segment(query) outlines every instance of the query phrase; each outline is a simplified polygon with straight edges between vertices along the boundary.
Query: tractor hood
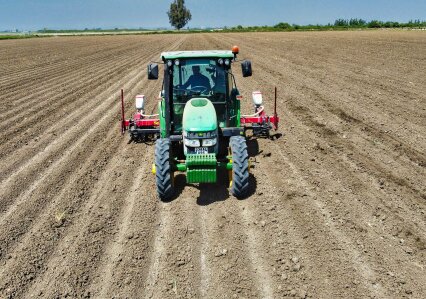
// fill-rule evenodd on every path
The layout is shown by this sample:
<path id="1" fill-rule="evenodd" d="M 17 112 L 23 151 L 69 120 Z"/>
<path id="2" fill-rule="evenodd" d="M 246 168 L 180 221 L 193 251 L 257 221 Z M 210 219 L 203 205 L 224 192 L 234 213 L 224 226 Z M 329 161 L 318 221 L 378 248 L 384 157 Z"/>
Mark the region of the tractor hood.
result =
<path id="1" fill-rule="evenodd" d="M 195 98 L 188 101 L 185 106 L 184 110 L 182 123 L 183 127 L 183 131 L 188 132 L 201 132 L 212 131 L 217 129 L 217 120 L 216 111 L 212 103 L 208 99 L 202 98 Z"/>

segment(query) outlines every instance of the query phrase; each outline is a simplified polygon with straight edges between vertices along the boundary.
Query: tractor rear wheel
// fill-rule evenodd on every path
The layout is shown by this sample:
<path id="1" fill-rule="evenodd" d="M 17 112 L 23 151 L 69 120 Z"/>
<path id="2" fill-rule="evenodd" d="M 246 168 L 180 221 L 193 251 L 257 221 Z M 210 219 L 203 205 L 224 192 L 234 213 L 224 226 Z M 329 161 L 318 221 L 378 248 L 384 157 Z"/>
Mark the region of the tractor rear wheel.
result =
<path id="1" fill-rule="evenodd" d="M 155 159 L 156 181 L 157 191 L 159 198 L 163 201 L 168 201 L 173 197 L 174 193 L 174 177 L 172 169 L 171 160 L 172 156 L 171 151 L 171 144 L 170 139 L 166 138 L 157 139 L 155 146 Z"/>
<path id="2" fill-rule="evenodd" d="M 231 192 L 235 197 L 239 198 L 243 198 L 248 195 L 249 187 L 249 159 L 247 150 L 247 146 L 245 138 L 241 136 L 232 136 L 230 139 L 230 145 L 232 153 L 232 179 Z"/>

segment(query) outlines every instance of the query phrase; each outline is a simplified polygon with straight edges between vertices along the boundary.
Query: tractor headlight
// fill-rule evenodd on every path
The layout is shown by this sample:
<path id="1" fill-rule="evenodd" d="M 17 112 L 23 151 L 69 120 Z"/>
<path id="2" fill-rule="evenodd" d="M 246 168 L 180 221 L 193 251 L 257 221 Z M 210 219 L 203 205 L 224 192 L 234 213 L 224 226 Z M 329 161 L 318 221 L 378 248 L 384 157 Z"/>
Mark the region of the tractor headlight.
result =
<path id="1" fill-rule="evenodd" d="M 175 65 L 178 66 L 180 65 L 180 62 L 177 58 L 175 61 Z"/>
<path id="2" fill-rule="evenodd" d="M 225 59 L 225 61 L 224 62 L 226 66 L 229 66 L 230 64 L 230 60 L 229 59 Z"/>
<path id="3" fill-rule="evenodd" d="M 170 67 L 172 66 L 173 62 L 170 60 L 167 61 L 167 66 Z"/>
<path id="4" fill-rule="evenodd" d="M 184 138 L 184 143 L 186 146 L 193 147 L 200 147 L 200 141 L 197 139 L 190 139 Z"/>
<path id="5" fill-rule="evenodd" d="M 212 146 L 216 145 L 217 141 L 217 139 L 215 138 L 211 138 L 213 139 L 203 139 L 202 142 L 202 146 L 209 147 L 207 146 Z"/>
<path id="6" fill-rule="evenodd" d="M 222 58 L 219 58 L 218 61 L 219 65 L 223 65 L 223 61 L 224 62 Z"/>

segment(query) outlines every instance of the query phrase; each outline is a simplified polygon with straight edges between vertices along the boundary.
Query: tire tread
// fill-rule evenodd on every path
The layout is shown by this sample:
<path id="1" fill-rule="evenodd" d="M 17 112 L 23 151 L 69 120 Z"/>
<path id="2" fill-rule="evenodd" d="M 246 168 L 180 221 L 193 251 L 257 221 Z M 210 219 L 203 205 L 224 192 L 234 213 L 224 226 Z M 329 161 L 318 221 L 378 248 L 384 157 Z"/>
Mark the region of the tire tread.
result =
<path id="1" fill-rule="evenodd" d="M 249 157 L 248 154 L 246 141 L 244 137 L 240 136 L 232 136 L 230 139 L 230 145 L 232 152 L 233 165 L 232 176 L 232 181 L 231 192 L 235 197 L 240 198 L 244 198 L 247 194 L 249 190 L 249 165 L 248 161 Z"/>
<path id="2" fill-rule="evenodd" d="M 155 147 L 155 158 L 156 176 L 156 180 L 157 192 L 160 200 L 165 201 L 169 200 L 173 197 L 174 193 L 173 178 L 173 173 L 171 169 L 171 144 L 170 139 L 166 138 L 161 138 L 156 140 Z"/>

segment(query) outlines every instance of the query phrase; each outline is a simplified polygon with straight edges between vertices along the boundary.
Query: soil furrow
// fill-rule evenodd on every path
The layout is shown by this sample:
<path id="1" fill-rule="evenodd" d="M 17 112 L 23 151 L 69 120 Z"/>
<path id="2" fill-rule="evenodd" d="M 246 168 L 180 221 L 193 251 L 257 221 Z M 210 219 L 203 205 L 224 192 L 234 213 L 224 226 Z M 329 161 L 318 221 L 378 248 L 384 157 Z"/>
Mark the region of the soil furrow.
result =
<path id="1" fill-rule="evenodd" d="M 89 80 L 80 79 L 78 82 L 82 83 L 79 88 L 75 87 L 77 91 L 65 89 L 65 93 L 60 93 L 56 90 L 56 95 L 52 98 L 47 98 L 44 104 L 46 105 L 52 100 L 55 104 L 46 109 L 37 107 L 35 114 L 28 110 L 22 109 L 28 116 L 23 124 L 19 125 L 22 130 L 18 130 L 11 128 L 9 132 L 3 132 L 7 142 L 10 138 L 9 144 L 14 145 L 10 149 L 16 150 L 16 145 L 12 141 L 22 139 L 22 133 L 29 139 L 36 138 L 36 144 L 40 143 L 38 136 L 47 130 L 53 131 L 55 126 L 62 125 L 64 128 L 75 124 L 75 120 L 66 122 L 66 120 L 75 119 L 78 112 L 82 114 L 91 110 L 96 106 L 96 101 L 91 101 L 90 97 L 99 97 L 105 90 L 105 85 L 116 78 L 116 76 L 121 76 L 128 68 L 126 61 L 136 67 L 140 63 L 146 63 L 147 58 L 153 55 L 148 51 L 136 59 L 131 56 L 127 59 L 119 63 L 115 62 L 117 69 L 111 69 L 111 67 L 103 66 L 103 70 L 108 73 L 103 74 L 99 69 L 100 75 Z M 34 119 L 48 116 L 48 121 L 38 122 L 31 126 L 31 130 L 28 130 L 28 123 L 32 123 Z M 90 102 L 92 106 L 87 109 L 80 112 L 76 107 L 81 107 L 83 103 Z M 60 115 L 53 114 L 48 111 L 55 111 L 55 107 L 60 105 Z M 95 88 L 91 87 L 95 81 L 99 85 Z M 55 88 L 51 88 L 51 92 L 55 92 Z M 6 146 L 8 143 L 5 143 L 1 146 Z M 88 76 L 90 79 L 90 72 Z M 8 122 L 13 121 L 9 119 Z M 111 61 L 117 61 L 113 59 Z M 59 118 L 61 121 L 57 121 Z"/>
<path id="2" fill-rule="evenodd" d="M 98 125 L 106 121 L 110 120 L 111 116 L 117 113 L 112 108 L 117 107 L 117 94 L 109 97 L 107 101 L 109 105 L 99 106 L 90 112 L 80 123 L 86 122 L 86 129 L 82 126 L 73 128 L 65 132 L 62 136 L 51 143 L 42 151 L 38 153 L 17 169 L 1 183 L 0 188 L 4 196 L 3 209 L 8 203 L 22 193 L 22 183 L 20 188 L 13 188 L 22 177 L 27 176 L 35 179 L 31 185 L 25 186 L 25 190 L 28 195 L 45 179 L 47 174 L 57 166 L 61 164 L 63 160 L 67 158 L 69 154 L 74 152 L 86 140 L 91 137 L 90 133 L 95 133 Z M 138 77 L 134 77 L 125 85 L 128 86 L 137 84 Z M 94 122 L 92 121 L 96 115 L 103 115 Z M 59 158 L 55 151 L 63 153 Z M 75 141 L 70 147 L 69 142 L 73 140 Z M 82 134 L 76 141 L 74 137 Z M 40 172 L 41 166 L 45 172 Z M 118 132 L 118 125 L 114 124 L 117 129 Z M 26 184 L 32 181 L 28 180 Z"/>
<path id="3" fill-rule="evenodd" d="M 426 37 L 422 32 L 400 31 L 340 32 L 226 33 L 53 38 L 4 41 L 0 50 L 1 131 L 0 162 L 0 297 L 11 298 L 283 298 L 423 298 L 425 293 L 426 246 L 425 161 L 426 139 L 424 70 Z M 242 78 L 239 62 L 234 63 L 233 72 L 242 95 L 242 114 L 252 112 L 251 91 L 259 89 L 263 92 L 265 111 L 272 114 L 274 85 L 278 87 L 278 111 L 281 121 L 275 140 L 247 138 L 251 164 L 250 193 L 246 199 L 238 200 L 229 195 L 227 173 L 220 173 L 218 184 L 185 186 L 185 175 L 176 173 L 177 196 L 171 202 L 160 202 L 155 191 L 155 176 L 148 173 L 154 158 L 154 144 L 128 143 L 128 137 L 119 135 L 119 89 L 125 88 L 127 117 L 134 111 L 133 97 L 141 92 L 147 96 L 147 111 L 155 112 L 161 81 L 147 83 L 146 64 L 168 49 L 186 50 L 230 49 L 233 44 L 240 46 L 240 58 L 252 59 L 253 77 Z"/>
<path id="4" fill-rule="evenodd" d="M 63 52 L 62 56 L 57 58 L 49 56 L 43 57 L 43 62 L 41 62 L 39 67 L 34 67 L 31 69 L 23 72 L 24 78 L 18 77 L 19 81 L 16 80 L 16 75 L 12 74 L 6 78 L 10 81 L 1 83 L 2 87 L 6 87 L 12 90 L 8 93 L 3 90 L 3 97 L 14 100 L 14 94 L 16 98 L 17 91 L 28 89 L 30 87 L 34 87 L 34 81 L 40 81 L 37 83 L 41 83 L 51 85 L 61 79 L 69 75 L 68 73 L 74 73 L 75 70 L 83 71 L 75 66 L 93 66 L 95 70 L 101 63 L 105 63 L 107 58 L 112 59 L 114 55 L 120 54 L 124 47 L 115 44 L 113 47 L 104 48 L 100 51 L 92 49 L 88 54 L 81 50 L 78 52 L 64 53 L 69 48 L 75 47 L 73 41 L 65 38 L 59 47 L 54 50 Z M 40 88 L 39 86 L 35 86 L 34 91 L 37 92 Z M 13 79 L 16 81 L 11 84 L 9 82 Z M 22 99 L 18 99 L 17 103 L 22 102 Z M 40 49 L 34 49 L 35 52 Z"/>
<path id="5" fill-rule="evenodd" d="M 25 236 L 24 240 L 11 253 L 6 254 L 0 277 L 0 292 L 5 296 L 21 296 L 35 278 L 46 270 L 45 259 L 49 257 L 52 250 L 57 244 L 78 213 L 79 208 L 90 196 L 93 191 L 92 186 L 93 182 L 97 181 L 113 155 L 114 149 L 119 148 L 119 144 L 111 146 L 105 151 L 105 145 L 100 143 L 93 155 L 75 176 L 62 186 L 58 184 L 59 194 L 55 194 L 55 190 L 44 190 L 44 195 L 33 196 L 32 205 L 28 205 L 29 210 L 20 210 L 15 214 L 24 214 L 22 219 L 16 229 L 11 228 L 10 222 L 3 226 L 6 233 L 6 227 L 14 238 Z M 49 198 L 49 206 L 45 209 L 40 209 L 47 204 L 42 201 L 44 196 Z M 112 139 L 111 133 L 103 142 L 107 143 Z M 34 222 L 34 227 L 29 231 L 25 230 Z M 4 249 L 10 247 L 17 243 L 13 243 Z M 37 218 L 40 213 L 44 217 Z M 13 275 L 5 275 L 8 273 L 16 273 Z"/>
<path id="6" fill-rule="evenodd" d="M 115 129 L 116 125 L 115 125 L 111 127 L 111 121 L 110 119 L 107 125 L 109 132 L 109 136 L 116 135 L 117 135 L 118 130 Z M 105 221 L 109 221 L 106 223 L 110 223 L 111 219 L 115 217 L 119 213 L 111 211 L 112 215 L 108 217 L 105 218 Z M 34 247 L 39 248 L 43 248 L 44 251 L 49 250 L 47 249 L 52 247 L 46 247 L 46 244 L 38 244 L 40 245 Z M 93 224 L 94 225 L 96 226 L 93 220 L 93 219 L 89 218 L 87 222 L 92 229 Z M 72 285 L 72 281 L 65 285 L 65 292 L 69 292 L 70 290 L 69 286 Z M 37 226 L 33 229 L 37 232 L 39 230 L 43 230 L 39 228 L 41 227 Z M 122 163 L 118 163 L 117 167 L 121 168 L 123 166 Z M 110 192 L 109 188 L 105 188 L 105 191 L 102 192 L 107 192 L 105 195 L 109 192 Z M 78 205 L 76 205 L 72 207 L 78 211 Z M 35 235 L 33 234 L 27 234 L 27 235 L 30 239 L 32 235 Z M 93 262 L 90 268 L 90 269 L 94 269 L 94 267 Z M 82 283 L 82 282 L 79 277 L 76 281 Z M 131 91 L 131 95 L 135 95 L 135 91 Z M 124 148 L 125 146 L 122 142 L 121 144 L 121 148 Z M 68 274 L 61 272 L 63 273 L 59 273 L 59 275 L 66 275 Z M 56 202 L 51 209 L 59 204 Z M 89 235 L 94 232 L 89 229 Z M 118 156 L 120 156 L 116 154 L 114 155 L 110 155 L 111 157 Z M 19 292 L 23 292 L 23 288 L 20 288 Z M 18 292 L 12 290 L 11 292 L 16 294 Z M 101 182 L 105 181 L 105 179 L 100 179 L 100 183 Z M 99 198 L 98 200 L 99 202 L 102 206 L 102 200 L 99 201 Z M 82 240 L 88 240 L 87 236 Z M 61 259 L 62 254 L 59 254 L 59 258 Z M 31 274 L 31 281 L 34 277 L 33 274 L 32 276 Z M 90 132 L 85 133 L 90 136 Z M 132 176 L 132 175 L 131 171 L 128 175 Z M 68 267 L 63 267 L 60 269 L 65 269 Z M 71 274 L 70 279 L 74 279 Z M 80 229 L 80 228 L 77 227 L 78 233 Z M 86 246 L 86 249 L 91 247 L 90 246 Z M 38 294 L 40 290 L 36 290 Z M 98 223 L 99 222 L 103 223 L 99 219 Z M 113 174 L 112 179 L 114 179 L 114 175 Z M 47 217 L 41 217 L 45 219 Z M 28 242 L 24 242 L 25 245 Z M 98 247 L 102 249 L 102 246 Z M 48 245 L 55 246 L 51 244 L 50 244 Z M 19 247 L 17 250 L 20 251 Z M 133 85 L 133 89 L 134 87 L 136 85 Z M 96 198 L 98 198 L 98 196 L 97 197 L 95 193 Z M 107 232 L 111 230 L 106 230 Z M 93 250 L 90 251 L 93 253 Z M 67 286 L 69 287 L 67 289 L 66 285 Z M 127 142 L 125 141 L 123 140 L 123 142 Z M 106 185 L 110 185 L 112 184 L 108 184 Z M 54 292 L 52 293 L 56 293 L 58 292 Z M 122 184 L 125 185 L 126 187 L 126 184 Z M 133 80 L 129 81 L 132 82 L 132 81 Z M 101 131 L 103 131 L 102 128 Z M 94 246 L 91 244 L 90 244 L 90 245 Z M 41 261 L 38 262 L 41 263 Z M 50 280 L 51 279 L 47 280 L 50 281 Z"/>
<path id="7" fill-rule="evenodd" d="M 45 262 L 47 271 L 33 284 L 34 290 L 28 290 L 28 294 L 37 296 L 41 291 L 46 297 L 65 296 L 79 297 L 89 294 L 88 288 L 101 262 L 100 257 L 106 248 L 106 244 L 116 233 L 116 223 L 120 218 L 120 212 L 124 199 L 123 194 L 128 194 L 130 189 L 129 181 L 134 178 L 134 172 L 138 166 L 130 159 L 123 163 L 123 157 L 129 157 L 126 148 L 126 143 L 124 139 L 97 183 L 90 197 L 77 212 L 75 219 L 53 249 L 51 257 Z M 74 261 L 78 255 L 78 262 Z M 72 273 L 68 270 L 72 268 Z"/>
<path id="8" fill-rule="evenodd" d="M 296 119 L 296 125 L 298 121 L 298 120 L 293 117 L 292 117 L 288 119 L 287 113 L 283 112 L 286 114 L 287 123 L 288 121 L 289 125 L 291 124 L 291 127 L 294 127 L 295 122 L 291 123 L 290 121 L 291 120 L 295 121 Z M 313 139 L 314 141 L 310 141 L 309 144 L 313 144 L 315 145 L 315 139 L 317 139 L 317 136 L 312 136 L 314 137 Z M 341 147 L 343 153 L 348 152 L 352 155 L 353 151 L 354 150 L 347 151 L 342 149 L 345 149 Z M 303 145 L 303 152 L 305 152 L 306 144 L 305 145 L 301 142 L 299 142 L 302 147 Z M 382 246 L 383 245 L 377 245 L 380 247 L 374 246 L 376 247 L 372 248 L 373 252 Z M 421 226 L 422 225 L 424 224 L 424 219 L 422 219 L 419 221 Z M 327 135 L 324 129 L 324 134 L 321 134 L 320 137 L 328 136 Z M 342 169 L 336 170 L 338 169 L 334 166 L 335 170 L 340 172 L 345 171 Z M 286 148 L 286 144 L 283 144 L 282 142 L 278 142 L 281 143 L 282 148 Z M 290 133 L 293 134 L 297 133 L 297 131 L 291 130 Z M 298 148 L 293 146 L 295 145 L 291 145 L 290 149 L 296 149 Z M 301 158 L 295 157 L 293 156 L 292 158 L 296 160 L 296 161 Z M 294 111 L 295 115 L 296 115 L 301 111 Z M 325 164 L 329 167 L 334 164 L 328 163 L 330 164 Z M 421 237 L 420 239 L 420 240 L 416 242 L 420 242 L 420 244 L 422 244 L 422 242 Z M 301 166 L 304 167 L 300 169 L 306 169 L 306 166 Z M 420 212 L 423 210 L 418 210 L 415 212 Z M 367 241 L 366 242 L 366 243 L 371 242 L 371 240 Z M 264 70 L 266 71 L 270 69 L 270 68 L 266 69 Z M 321 147 L 323 146 L 319 145 L 320 148 L 323 148 Z M 365 165 L 369 165 L 369 163 L 365 164 L 364 162 Z M 309 139 L 305 138 L 303 139 L 307 140 Z M 312 165 L 317 163 L 311 163 Z M 330 182 L 326 180 L 325 180 L 325 182 Z M 414 211 L 414 205 L 413 207 L 413 213 Z M 395 213 L 395 211 L 391 212 L 394 213 Z M 422 245 L 419 247 L 422 248 Z M 272 105 L 268 105 L 269 107 Z M 322 142 L 318 140 L 320 143 Z M 345 167 L 347 168 L 347 164 Z M 359 181 L 361 181 L 361 182 L 365 179 Z M 354 209 L 355 211 L 358 209 Z M 410 212 L 407 214 L 411 214 Z M 414 238 L 418 238 L 418 236 Z M 382 197 L 381 195 L 379 198 Z M 417 263 L 418 265 L 418 262 L 414 262 Z M 281 113 L 283 113 L 282 110 Z M 308 131 L 310 131 L 309 128 Z M 306 173 L 309 174 L 309 172 Z M 382 206 L 382 205 L 383 204 L 379 205 Z M 340 208 L 336 209 L 339 210 L 339 209 Z M 359 207 L 358 210 L 359 212 Z"/>

